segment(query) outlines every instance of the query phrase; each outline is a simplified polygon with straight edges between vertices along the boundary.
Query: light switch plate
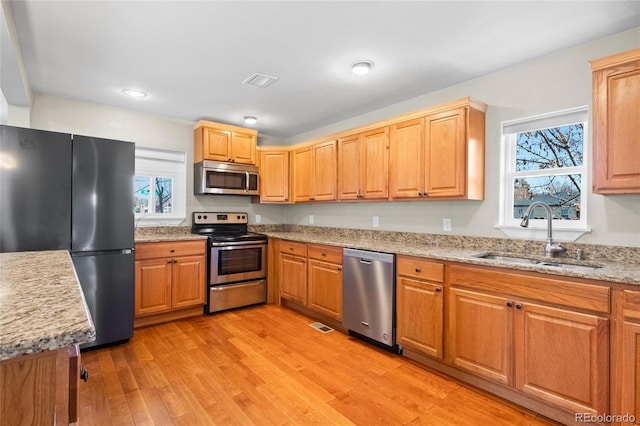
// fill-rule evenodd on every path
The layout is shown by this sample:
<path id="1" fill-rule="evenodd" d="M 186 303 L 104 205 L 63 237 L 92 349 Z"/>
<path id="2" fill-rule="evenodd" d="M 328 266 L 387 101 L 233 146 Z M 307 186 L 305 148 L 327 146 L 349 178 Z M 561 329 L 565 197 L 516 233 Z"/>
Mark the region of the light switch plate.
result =
<path id="1" fill-rule="evenodd" d="M 447 232 L 451 232 L 452 230 L 452 222 L 451 218 L 443 218 L 443 231 Z"/>
<path id="2" fill-rule="evenodd" d="M 315 220 L 314 215 L 309 215 L 309 224 L 314 224 Z"/>
<path id="3" fill-rule="evenodd" d="M 375 228 L 378 228 L 379 226 L 379 216 L 373 216 L 372 222 L 372 226 Z"/>
<path id="4" fill-rule="evenodd" d="M 260 214 L 256 214 L 255 219 L 256 223 L 258 223 L 258 224 L 262 222 L 261 216 Z"/>

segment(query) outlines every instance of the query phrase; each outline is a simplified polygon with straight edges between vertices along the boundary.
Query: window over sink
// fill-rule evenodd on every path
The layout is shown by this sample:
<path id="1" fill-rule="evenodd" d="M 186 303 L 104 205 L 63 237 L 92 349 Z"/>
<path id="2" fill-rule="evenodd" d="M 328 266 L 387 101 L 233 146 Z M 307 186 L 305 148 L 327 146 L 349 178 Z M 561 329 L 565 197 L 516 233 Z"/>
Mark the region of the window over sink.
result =
<path id="1" fill-rule="evenodd" d="M 521 228 L 519 224 L 529 206 L 533 203 L 539 201 L 547 203 L 551 208 L 552 212 L 554 235 L 558 240 L 573 241 L 587 231 L 587 190 L 586 145 L 588 126 L 588 108 L 584 106 L 521 119 L 502 122 L 502 166 L 500 196 L 500 221 L 498 227 L 509 236 L 532 239 L 542 239 L 546 237 L 546 226 L 547 214 L 543 208 L 533 210 L 529 228 Z"/>
<path id="2" fill-rule="evenodd" d="M 136 220 L 136 226 L 141 225 L 153 226 L 158 225 L 178 225 L 185 219 L 186 205 L 186 174 L 185 153 L 181 152 L 159 150 L 143 148 L 136 148 L 136 172 L 133 184 L 134 198 L 134 203 L 133 207 Z"/>

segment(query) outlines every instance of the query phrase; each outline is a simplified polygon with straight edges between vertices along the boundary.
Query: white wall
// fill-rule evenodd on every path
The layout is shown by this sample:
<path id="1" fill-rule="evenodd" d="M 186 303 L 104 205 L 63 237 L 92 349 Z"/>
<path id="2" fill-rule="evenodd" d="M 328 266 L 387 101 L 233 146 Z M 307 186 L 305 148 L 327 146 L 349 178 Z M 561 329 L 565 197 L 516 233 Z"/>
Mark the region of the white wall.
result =
<path id="1" fill-rule="evenodd" d="M 499 204 L 498 193 L 499 185 L 501 121 L 514 119 L 591 103 L 591 71 L 587 61 L 634 48 L 640 47 L 640 27 L 595 42 L 563 51 L 468 81 L 366 114 L 287 139 L 288 144 L 317 138 L 379 120 L 463 97 L 470 96 L 488 104 L 486 119 L 486 196 L 484 201 L 425 201 L 380 203 L 302 204 L 289 207 L 285 210 L 285 224 L 309 224 L 309 215 L 314 215 L 315 225 L 371 229 L 373 215 L 380 216 L 380 229 L 415 232 L 442 233 L 442 218 L 452 218 L 453 234 L 492 237 L 505 237 L 502 232 L 494 228 L 498 220 Z M 593 231 L 581 237 L 578 242 L 595 244 L 640 246 L 640 195 L 602 196 L 588 193 L 588 225 Z M 591 153 L 591 142 L 589 138 L 587 150 Z M 591 188 L 591 175 L 587 185 Z M 591 171 L 591 159 L 587 167 Z"/>
<path id="2" fill-rule="evenodd" d="M 31 124 L 32 128 L 135 142 L 138 146 L 152 148 L 186 152 L 187 160 L 187 171 L 186 188 L 182 188 L 187 193 L 186 202 L 187 219 L 183 224 L 187 225 L 191 223 L 190 214 L 194 211 L 245 211 L 249 213 L 251 223 L 255 223 L 255 214 L 262 215 L 262 223 L 282 223 L 283 206 L 252 204 L 249 197 L 225 196 L 193 195 L 193 123 L 140 112 L 69 99 L 35 94 L 31 114 Z"/>
<path id="3" fill-rule="evenodd" d="M 315 225 L 370 229 L 373 215 L 380 216 L 380 229 L 414 232 L 442 233 L 442 217 L 452 218 L 454 235 L 505 237 L 495 227 L 498 215 L 499 162 L 500 130 L 502 121 L 591 103 L 591 72 L 587 61 L 640 46 L 640 27 L 585 45 L 580 46 L 402 102 L 385 108 L 290 138 L 284 141 L 266 136 L 259 137 L 259 145 L 290 144 L 319 137 L 418 109 L 470 95 L 488 104 L 486 142 L 486 199 L 482 201 L 454 201 L 302 204 L 289 206 L 252 204 L 248 198 L 228 196 L 194 196 L 191 189 L 192 167 L 187 167 L 187 212 L 204 209 L 212 211 L 239 210 L 248 211 L 252 224 L 259 213 L 264 223 L 308 224 L 308 215 L 315 215 Z M 188 165 L 193 162 L 193 146 L 192 123 L 90 103 L 41 95 L 36 95 L 31 112 L 31 126 L 37 128 L 133 141 L 142 146 L 186 152 Z M 640 246 L 640 195 L 608 196 L 588 194 L 590 233 L 583 236 L 578 242 L 595 244 Z"/>

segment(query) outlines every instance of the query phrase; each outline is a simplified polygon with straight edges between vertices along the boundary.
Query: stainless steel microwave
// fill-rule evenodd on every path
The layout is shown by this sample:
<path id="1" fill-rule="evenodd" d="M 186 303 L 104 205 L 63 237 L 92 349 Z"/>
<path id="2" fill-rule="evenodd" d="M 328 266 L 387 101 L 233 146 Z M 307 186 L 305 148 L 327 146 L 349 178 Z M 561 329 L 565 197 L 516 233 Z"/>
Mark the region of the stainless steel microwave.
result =
<path id="1" fill-rule="evenodd" d="M 194 164 L 194 194 L 219 194 L 242 195 L 259 195 L 258 180 L 258 167 L 251 165 L 210 161 L 202 161 Z"/>

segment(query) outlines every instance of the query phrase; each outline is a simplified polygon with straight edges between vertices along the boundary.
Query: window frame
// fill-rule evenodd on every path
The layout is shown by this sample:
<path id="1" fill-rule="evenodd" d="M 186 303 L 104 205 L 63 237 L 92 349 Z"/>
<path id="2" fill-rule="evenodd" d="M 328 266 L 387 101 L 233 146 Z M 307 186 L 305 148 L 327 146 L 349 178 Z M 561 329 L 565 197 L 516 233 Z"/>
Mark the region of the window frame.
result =
<path id="1" fill-rule="evenodd" d="M 186 219 L 186 153 L 180 152 L 136 147 L 136 155 L 135 176 L 147 177 L 151 180 L 149 213 L 138 213 L 134 212 L 135 226 L 155 226 L 166 225 L 173 226 L 178 225 Z M 155 181 L 157 177 L 172 178 L 172 213 L 168 214 L 162 213 L 155 213 Z M 135 190 L 135 186 L 132 182 L 132 190 Z"/>
<path id="2" fill-rule="evenodd" d="M 574 241 L 586 232 L 590 232 L 588 225 L 588 191 L 589 185 L 588 162 L 589 120 L 589 106 L 576 107 L 518 119 L 501 122 L 501 164 L 499 210 L 499 222 L 497 227 L 510 237 L 533 239 L 545 239 L 547 230 L 547 219 L 531 219 L 528 228 L 520 227 L 520 219 L 514 218 L 514 187 L 515 179 L 523 179 L 552 176 L 581 175 L 580 210 L 580 220 L 553 219 L 554 240 L 563 241 Z M 516 134 L 522 132 L 563 126 L 577 123 L 583 123 L 583 144 L 582 151 L 583 157 L 582 166 L 576 166 L 546 169 L 516 171 Z"/>

